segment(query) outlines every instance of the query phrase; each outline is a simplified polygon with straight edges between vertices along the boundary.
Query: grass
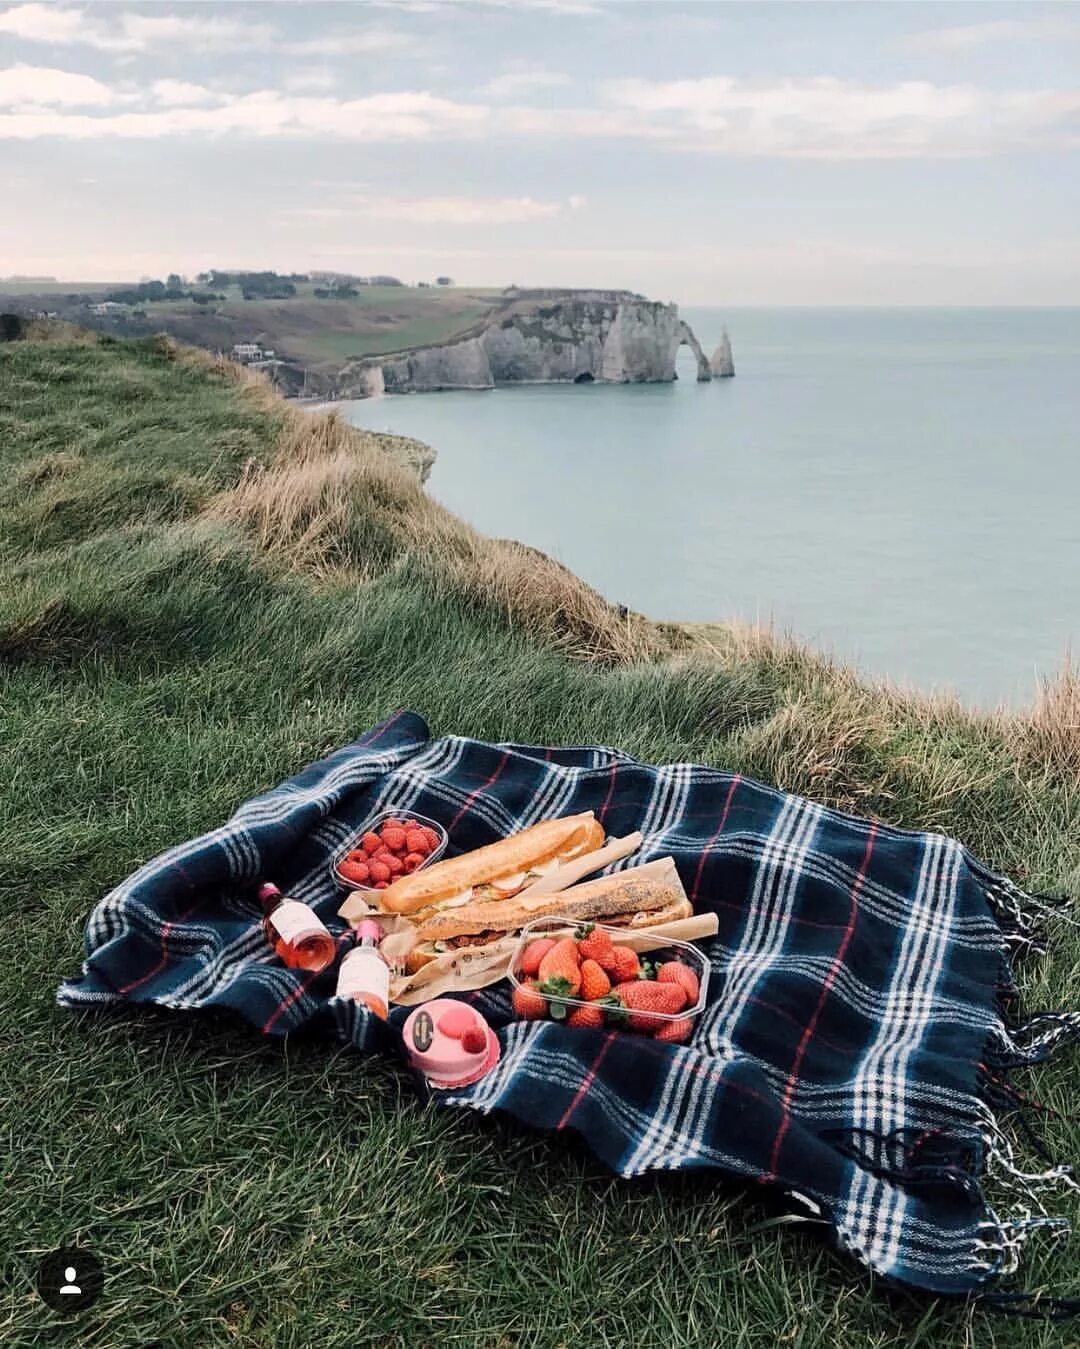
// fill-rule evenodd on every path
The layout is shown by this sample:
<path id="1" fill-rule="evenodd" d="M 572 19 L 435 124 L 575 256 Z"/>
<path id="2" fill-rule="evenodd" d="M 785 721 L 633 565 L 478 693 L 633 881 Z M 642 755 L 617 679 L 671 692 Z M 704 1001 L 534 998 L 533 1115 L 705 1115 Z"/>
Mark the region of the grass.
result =
<path id="1" fill-rule="evenodd" d="M 229 350 L 234 342 L 258 340 L 284 358 L 304 364 L 317 372 L 333 369 L 356 357 L 394 352 L 417 345 L 439 344 L 470 328 L 503 299 L 498 292 L 468 288 L 361 286 L 355 299 L 319 299 L 314 296 L 315 283 L 298 283 L 296 297 L 283 300 L 244 300 L 239 286 L 225 288 L 226 301 L 205 308 L 188 301 L 149 302 L 140 306 L 147 316 L 125 332 L 163 331 L 183 341 L 211 349 Z M 101 294 L 110 287 L 68 283 L 41 286 L 0 283 L 0 294 Z M 69 316 L 95 323 L 83 309 Z M 116 333 L 118 320 L 105 320 L 106 330 Z"/>
<path id="2" fill-rule="evenodd" d="M 691 758 L 741 770 L 840 806 L 948 831 L 1035 888 L 1074 882 L 1080 867 L 1080 685 L 1066 673 L 1026 716 L 969 715 L 958 704 L 901 697 L 765 633 L 727 628 L 677 632 L 616 612 L 562 568 L 517 545 L 484 540 L 421 493 L 410 446 L 288 408 L 234 368 L 163 343 L 62 342 L 0 346 L 0 738 L 6 775 L 0 803 L 5 935 L 0 1001 L 4 1109 L 1 1340 L 5 1345 L 350 1346 L 605 1346 L 1060 1345 L 1062 1332 L 1047 1324 L 998 1321 L 965 1307 L 892 1297 L 798 1229 L 771 1226 L 755 1202 L 703 1177 L 615 1181 L 570 1144 L 423 1107 L 394 1066 L 299 1038 L 281 1047 L 226 1019 L 144 1014 L 74 1018 L 53 1007 L 55 984 L 78 968 L 85 915 L 103 891 L 168 844 L 214 826 L 243 801 L 403 704 L 424 712 L 435 730 L 544 743 L 604 740 L 651 759 Z M 55 1325 L 33 1295 L 28 1275 L 42 1251 L 78 1239 L 97 1249 L 110 1273 L 106 1296 L 78 1327 Z M 1034 1007 L 1067 1004 L 1080 976 L 1080 946 L 1066 934 L 1024 974 Z M 1035 1252 L 1025 1286 L 1080 1284 L 1076 1252 Z M 1066 1065 L 1041 1069 L 1035 1094 L 1066 1112 L 1073 1104 Z M 1058 1156 L 1080 1156 L 1077 1125 L 1056 1120 L 1045 1131 Z M 1080 1206 L 1066 1195 L 1055 1207 L 1080 1220 Z"/>

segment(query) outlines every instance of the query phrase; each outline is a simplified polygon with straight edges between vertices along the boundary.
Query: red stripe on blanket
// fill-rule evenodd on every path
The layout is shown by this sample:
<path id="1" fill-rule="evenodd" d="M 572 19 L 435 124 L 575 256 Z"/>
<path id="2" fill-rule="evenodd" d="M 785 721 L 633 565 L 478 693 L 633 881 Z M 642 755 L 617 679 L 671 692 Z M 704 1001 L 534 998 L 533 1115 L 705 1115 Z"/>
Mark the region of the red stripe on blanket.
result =
<path id="1" fill-rule="evenodd" d="M 155 967 L 135 980 L 117 990 L 120 995 L 125 995 L 157 976 L 167 966 L 169 959 L 169 955 L 167 943 L 169 935 L 173 928 L 187 921 L 197 910 L 204 901 L 200 900 L 186 911 L 163 925 L 160 936 L 161 958 Z"/>
<path id="2" fill-rule="evenodd" d="M 822 986 L 814 1012 L 804 1030 L 798 1045 L 781 1104 L 783 1115 L 772 1150 L 770 1170 L 775 1178 L 781 1147 L 790 1123 L 790 1109 L 803 1057 L 815 1030 L 818 1020 L 841 968 L 856 925 L 859 892 L 868 869 L 877 827 L 876 822 L 870 829 L 862 862 L 850 892 L 848 920 L 841 941 Z"/>
<path id="3" fill-rule="evenodd" d="M 598 820 L 603 823 L 612 798 L 616 782 L 616 777 L 617 763 L 613 761 L 610 768 L 610 781 L 606 797 L 597 815 Z"/>
<path id="4" fill-rule="evenodd" d="M 692 892 L 690 898 L 691 904 L 695 906 L 705 864 L 709 853 L 724 830 L 736 788 L 741 780 L 740 775 L 736 775 L 732 780 L 728 791 L 718 827 L 706 844 L 699 860 Z"/>
<path id="5" fill-rule="evenodd" d="M 495 770 L 485 783 L 471 792 L 463 805 L 448 827 L 448 832 L 451 832 L 468 812 L 476 798 L 493 785 L 501 774 L 510 756 L 510 751 L 505 751 Z"/>
<path id="6" fill-rule="evenodd" d="M 275 1021 L 286 1011 L 300 999 L 318 976 L 325 971 L 319 970 L 310 973 L 284 998 L 280 1001 L 275 1011 L 262 1027 L 263 1034 L 268 1034 Z"/>
<path id="7" fill-rule="evenodd" d="M 608 1051 L 614 1038 L 614 1033 L 608 1033 L 600 1049 L 570 1104 L 556 1126 L 557 1131 L 563 1129 L 581 1101 L 590 1089 L 602 1062 Z"/>

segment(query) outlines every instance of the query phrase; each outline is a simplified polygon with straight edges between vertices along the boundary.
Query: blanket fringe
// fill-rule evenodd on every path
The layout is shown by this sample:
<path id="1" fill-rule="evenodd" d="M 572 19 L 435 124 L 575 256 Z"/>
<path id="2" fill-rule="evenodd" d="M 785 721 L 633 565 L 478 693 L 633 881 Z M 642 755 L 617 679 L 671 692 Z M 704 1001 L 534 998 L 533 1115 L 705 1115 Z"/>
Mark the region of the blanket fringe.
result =
<path id="1" fill-rule="evenodd" d="M 986 1279 L 1012 1275 L 1019 1269 L 1027 1242 L 1036 1236 L 1062 1242 L 1072 1233 L 1069 1220 L 1049 1214 L 1044 1197 L 1063 1188 L 1080 1193 L 1073 1166 L 1055 1162 L 1032 1121 L 1032 1117 L 1060 1117 L 1060 1112 L 1023 1094 L 1010 1078 L 1015 1071 L 1043 1063 L 1067 1045 L 1080 1042 L 1080 1012 L 1041 1013 L 1018 1022 L 1019 997 L 1013 978 L 1013 960 L 1024 952 L 1047 953 L 1052 929 L 1059 924 L 1080 927 L 1068 897 L 1028 892 L 972 859 L 972 865 L 1001 931 L 1005 950 L 999 1000 L 1000 1018 L 985 1046 L 980 1072 L 983 1181 L 1016 1208 L 1013 1214 L 1002 1218 L 985 1202 L 985 1220 L 979 1225 L 976 1268 Z M 1056 1321 L 1080 1314 L 1080 1299 L 1048 1296 L 1023 1290 L 984 1289 L 978 1296 L 979 1304 L 1005 1314 Z M 1016 1155 L 1019 1143 L 1043 1165 L 1025 1163 Z"/>

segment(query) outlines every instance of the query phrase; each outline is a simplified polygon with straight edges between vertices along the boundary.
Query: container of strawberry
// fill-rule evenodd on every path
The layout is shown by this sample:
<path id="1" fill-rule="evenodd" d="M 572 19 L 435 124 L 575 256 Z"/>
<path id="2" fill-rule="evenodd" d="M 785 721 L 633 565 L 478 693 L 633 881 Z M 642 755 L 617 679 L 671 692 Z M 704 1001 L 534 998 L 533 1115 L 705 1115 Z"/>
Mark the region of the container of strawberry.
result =
<path id="1" fill-rule="evenodd" d="M 417 871 L 439 859 L 446 850 L 448 839 L 447 831 L 435 821 L 415 813 L 387 810 L 372 817 L 336 851 L 331 861 L 331 872 L 338 886 L 347 891 L 384 890 L 399 877 Z"/>
<path id="2" fill-rule="evenodd" d="M 548 916 L 529 923 L 522 931 L 509 966 L 513 1010 L 518 1019 L 556 1021 L 570 1028 L 612 1029 L 644 1035 L 665 1043 L 686 1043 L 691 1037 L 696 1019 L 706 1004 L 709 962 L 701 951 L 689 942 L 668 939 L 654 949 L 642 950 L 658 941 L 645 931 L 593 923 L 580 924 L 566 917 Z"/>

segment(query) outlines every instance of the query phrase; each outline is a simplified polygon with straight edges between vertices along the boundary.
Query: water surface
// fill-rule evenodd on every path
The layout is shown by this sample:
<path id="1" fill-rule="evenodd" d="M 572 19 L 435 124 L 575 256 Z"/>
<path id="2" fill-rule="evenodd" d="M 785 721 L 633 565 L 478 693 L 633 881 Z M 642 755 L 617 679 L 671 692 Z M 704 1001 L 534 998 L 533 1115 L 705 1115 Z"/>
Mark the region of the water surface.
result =
<path id="1" fill-rule="evenodd" d="M 683 348 L 677 384 L 629 386 L 526 386 L 487 392 L 397 396 L 343 405 L 355 424 L 417 436 L 439 451 L 428 490 L 485 533 L 521 539 L 557 557 L 611 598 L 658 618 L 703 621 L 735 617 L 773 623 L 874 673 L 925 688 L 951 686 L 972 702 L 1028 701 L 1038 672 L 1051 673 L 1080 631 L 1080 310 L 700 310 L 682 308 L 708 352 L 728 324 L 737 367 L 737 378 L 698 386 L 690 353 Z"/>

